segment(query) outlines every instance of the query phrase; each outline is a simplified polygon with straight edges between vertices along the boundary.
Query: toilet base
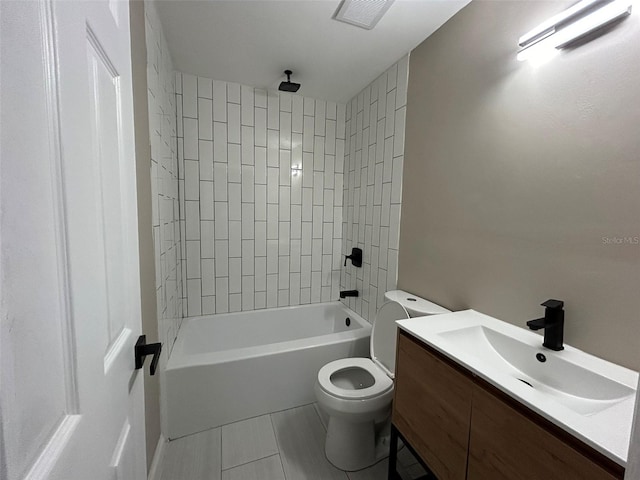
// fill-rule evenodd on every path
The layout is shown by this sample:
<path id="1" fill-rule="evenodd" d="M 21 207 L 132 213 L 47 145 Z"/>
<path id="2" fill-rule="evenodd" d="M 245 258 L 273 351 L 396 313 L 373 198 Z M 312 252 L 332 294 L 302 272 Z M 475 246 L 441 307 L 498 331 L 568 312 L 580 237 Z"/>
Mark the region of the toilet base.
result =
<path id="1" fill-rule="evenodd" d="M 340 418 L 330 416 L 325 445 L 325 453 L 328 460 L 337 468 L 347 471 L 354 471 L 366 468 L 389 456 L 390 435 L 385 435 L 389 429 L 372 421 L 355 423 L 347 422 Z M 385 425 L 391 421 L 386 421 Z"/>
<path id="2" fill-rule="evenodd" d="M 374 463 L 376 455 L 375 440 L 375 425 L 373 421 L 368 422 L 354 423 L 346 422 L 341 419 L 332 416 L 329 420 L 325 445 L 325 451 L 327 459 L 335 466 L 341 470 L 350 471 L 359 470 L 368 466 Z"/>
<path id="3" fill-rule="evenodd" d="M 378 436 L 376 440 L 375 450 L 376 456 L 375 463 L 389 456 L 390 450 L 390 434 L 388 434 L 384 436 Z"/>

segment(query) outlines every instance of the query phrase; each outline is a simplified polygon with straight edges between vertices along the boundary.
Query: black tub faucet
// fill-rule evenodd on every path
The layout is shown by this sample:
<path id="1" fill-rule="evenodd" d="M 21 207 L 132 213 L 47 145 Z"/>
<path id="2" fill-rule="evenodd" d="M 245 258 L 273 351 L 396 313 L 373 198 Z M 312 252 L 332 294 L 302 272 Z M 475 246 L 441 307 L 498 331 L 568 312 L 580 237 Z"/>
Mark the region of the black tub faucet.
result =
<path id="1" fill-rule="evenodd" d="M 545 306 L 545 316 L 538 319 L 528 321 L 527 326 L 533 330 L 545 329 L 544 336 L 543 346 L 555 351 L 564 350 L 563 343 L 564 312 L 563 308 L 564 302 L 559 300 L 550 299 L 540 305 Z"/>
<path id="2" fill-rule="evenodd" d="M 340 291 L 340 298 L 343 299 L 347 297 L 357 297 L 360 295 L 359 294 L 358 290 L 346 290 L 344 291 Z"/>

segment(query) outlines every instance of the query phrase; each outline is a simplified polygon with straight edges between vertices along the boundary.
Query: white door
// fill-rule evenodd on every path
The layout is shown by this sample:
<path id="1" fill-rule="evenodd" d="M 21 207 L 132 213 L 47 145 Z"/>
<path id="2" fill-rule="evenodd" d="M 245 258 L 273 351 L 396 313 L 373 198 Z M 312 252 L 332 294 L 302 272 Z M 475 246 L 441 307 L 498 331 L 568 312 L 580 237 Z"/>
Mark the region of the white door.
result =
<path id="1" fill-rule="evenodd" d="M 0 476 L 3 480 L 32 479 L 96 480 L 109 479 L 142 480 L 145 476 L 143 384 L 142 371 L 134 369 L 134 343 L 141 332 L 137 240 L 137 228 L 128 3 L 120 0 L 62 1 L 1 0 L 0 5 L 0 126 L 1 130 L 0 185 L 1 310 L 0 347 Z"/>

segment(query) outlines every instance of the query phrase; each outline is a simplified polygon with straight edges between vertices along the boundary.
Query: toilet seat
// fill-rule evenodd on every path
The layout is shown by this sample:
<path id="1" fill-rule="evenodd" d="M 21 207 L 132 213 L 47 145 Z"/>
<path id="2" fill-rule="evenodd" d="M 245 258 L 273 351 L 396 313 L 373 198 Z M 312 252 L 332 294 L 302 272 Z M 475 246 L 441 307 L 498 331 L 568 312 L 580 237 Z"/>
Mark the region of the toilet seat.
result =
<path id="1" fill-rule="evenodd" d="M 372 398 L 384 394 L 393 388 L 393 381 L 369 358 L 345 358 L 337 360 L 331 362 L 322 367 L 318 373 L 318 382 L 321 388 L 327 393 L 335 397 L 348 400 L 360 400 Z M 331 376 L 337 371 L 348 368 L 360 368 L 368 372 L 374 379 L 374 384 L 369 387 L 361 389 L 347 389 L 341 388 L 332 383 Z"/>

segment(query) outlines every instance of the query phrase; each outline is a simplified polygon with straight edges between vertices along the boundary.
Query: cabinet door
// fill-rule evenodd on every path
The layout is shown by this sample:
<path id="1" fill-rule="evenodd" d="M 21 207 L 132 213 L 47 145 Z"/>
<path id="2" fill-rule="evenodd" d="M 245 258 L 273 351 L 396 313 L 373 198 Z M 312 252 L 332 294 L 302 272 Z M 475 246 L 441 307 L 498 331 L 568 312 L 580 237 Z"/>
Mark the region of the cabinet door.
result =
<path id="1" fill-rule="evenodd" d="M 395 393 L 393 412 L 393 423 L 440 480 L 465 480 L 466 469 L 473 383 L 467 376 L 426 350 L 427 347 L 401 333 L 398 340 Z"/>
<path id="2" fill-rule="evenodd" d="M 477 384 L 474 389 L 469 454 L 468 480 L 605 480 L 622 479 L 624 469 L 611 465 L 609 471 L 596 463 L 586 453 L 582 453 L 540 425 L 532 418 L 521 413 Z M 595 456 L 600 455 L 594 451 Z"/>

